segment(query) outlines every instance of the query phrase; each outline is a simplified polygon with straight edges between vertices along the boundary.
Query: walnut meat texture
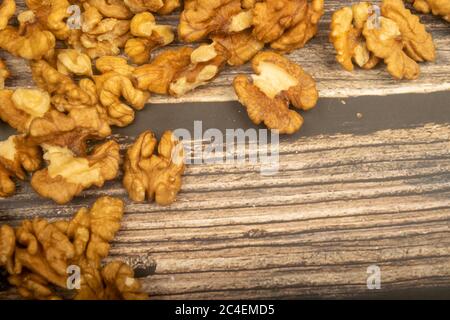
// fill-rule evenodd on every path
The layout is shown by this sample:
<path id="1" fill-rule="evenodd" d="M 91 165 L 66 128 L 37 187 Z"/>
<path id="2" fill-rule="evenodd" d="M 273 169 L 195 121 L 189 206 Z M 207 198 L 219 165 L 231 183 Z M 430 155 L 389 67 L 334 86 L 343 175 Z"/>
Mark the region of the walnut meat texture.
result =
<path id="1" fill-rule="evenodd" d="M 10 77 L 11 74 L 10 73 L 5 63 L 1 58 L 0 60 L 0 90 L 3 90 L 4 88 L 5 80 Z"/>
<path id="2" fill-rule="evenodd" d="M 303 124 L 303 118 L 296 112 L 289 109 L 290 103 L 299 109 L 308 110 L 316 106 L 318 98 L 318 93 L 314 80 L 309 74 L 305 73 L 301 67 L 280 55 L 273 52 L 264 52 L 257 55 L 252 62 L 252 67 L 256 74 L 252 77 L 253 81 L 242 75 L 235 78 L 234 83 L 234 88 L 239 100 L 245 107 L 251 120 L 256 124 L 264 123 L 268 128 L 276 130 L 283 134 L 292 134 L 299 130 Z"/>
<path id="3" fill-rule="evenodd" d="M 242 31 L 250 27 L 252 23 L 252 16 L 251 12 L 243 11 L 240 0 L 186 0 L 184 3 L 184 9 L 180 16 L 180 21 L 178 27 L 178 33 L 180 40 L 187 42 L 195 42 L 206 38 L 211 34 L 228 34 Z"/>
<path id="4" fill-rule="evenodd" d="M 135 279 L 133 270 L 124 263 L 117 261 L 112 261 L 102 268 L 101 261 L 108 256 L 110 244 L 118 230 L 123 216 L 124 206 L 121 200 L 109 197 L 98 198 L 91 209 L 81 208 L 71 220 L 60 220 L 51 222 L 41 219 L 25 220 L 15 229 L 7 225 L 0 226 L 0 267 L 4 267 L 9 275 L 8 279 L 11 285 L 15 286 L 22 297 L 29 299 L 62 299 L 55 292 L 61 292 L 66 297 L 72 297 L 76 299 L 146 299 L 147 295 L 141 293 L 141 287 L 139 281 Z M 80 268 L 81 274 L 81 289 L 72 289 L 67 287 L 68 266 L 76 266 Z"/>
<path id="5" fill-rule="evenodd" d="M 230 54 L 227 49 L 218 43 L 213 43 L 209 45 L 201 45 L 191 53 L 191 63 L 185 68 L 177 73 L 174 77 L 170 85 L 169 93 L 176 97 L 182 96 L 198 87 L 206 84 L 214 79 L 222 69 L 230 57 Z"/>
<path id="6" fill-rule="evenodd" d="M 157 140 L 152 132 L 146 131 L 139 136 L 136 141 L 127 151 L 124 166 L 124 175 L 123 184 L 129 195 L 132 200 L 140 202 L 146 199 L 154 200 L 161 205 L 169 205 L 176 200 L 176 196 L 181 188 L 181 177 L 184 171 L 184 151 L 181 143 L 169 131 L 164 133 L 159 144 L 157 154 L 155 154 L 155 149 L 157 144 Z"/>
<path id="7" fill-rule="evenodd" d="M 55 42 L 55 36 L 49 31 L 43 30 L 36 17 L 32 11 L 26 11 L 18 14 L 19 27 L 6 26 L 3 30 L 0 30 L 0 48 L 5 50 L 14 55 L 29 60 L 37 60 L 50 57 L 54 54 Z"/>
<path id="8" fill-rule="evenodd" d="M 54 146 L 44 145 L 44 158 L 48 163 L 48 167 L 42 170 L 35 172 L 31 180 L 31 184 L 34 190 L 40 195 L 46 198 L 50 198 L 59 204 L 64 204 L 69 202 L 84 190 L 93 186 L 101 187 L 106 181 L 114 179 L 118 174 L 120 158 L 119 151 L 119 145 L 114 141 L 109 141 L 95 147 L 90 155 L 77 157 L 70 149 Z"/>
<path id="9" fill-rule="evenodd" d="M 174 34 L 170 26 L 162 25 L 157 25 L 154 16 L 149 12 L 144 12 L 135 15 L 131 21 L 130 29 L 131 33 L 135 38 L 129 39 L 125 45 L 125 52 L 135 64 L 141 64 L 145 63 L 150 59 L 150 55 L 153 50 L 159 47 L 165 46 L 174 41 Z"/>
<path id="10" fill-rule="evenodd" d="M 413 3 L 414 8 L 418 11 L 424 13 L 430 13 L 430 12 L 435 15 L 441 16 L 446 21 L 450 22 L 450 2 L 447 0 L 407 0 L 411 3 Z"/>
<path id="11" fill-rule="evenodd" d="M 70 31 L 69 27 L 65 20 L 70 16 L 68 9 L 70 5 L 69 1 L 65 0 L 25 0 L 26 4 L 28 8 L 34 12 L 40 24 L 44 26 L 55 35 L 58 39 L 62 40 L 66 39 L 69 35 Z"/>
<path id="12" fill-rule="evenodd" d="M 193 49 L 186 47 L 182 47 L 178 49 L 171 49 L 163 51 L 152 60 L 151 63 L 137 67 L 133 73 L 133 77 L 136 79 L 138 88 L 142 90 L 146 90 L 156 94 L 169 95 L 169 87 L 175 76 L 191 64 L 191 56 Z"/>
<path id="13" fill-rule="evenodd" d="M 345 7 L 335 12 L 332 17 L 330 37 L 330 41 L 334 46 L 337 52 L 336 59 L 347 71 L 354 71 L 354 61 L 360 68 L 369 69 L 375 67 L 379 60 L 368 49 L 364 38 L 362 32 L 372 10 L 372 5 L 367 2 L 361 2 L 349 7 Z"/>
<path id="14" fill-rule="evenodd" d="M 149 98 L 150 94 L 137 88 L 133 75 L 134 67 L 129 66 L 124 58 L 107 56 L 101 58 L 96 61 L 96 67 L 103 74 L 94 77 L 97 92 L 100 103 L 104 109 L 111 125 L 123 127 L 128 125 L 133 122 L 135 115 L 134 110 L 142 110 Z"/>
<path id="15" fill-rule="evenodd" d="M 39 148 L 33 144 L 29 143 L 24 136 L 10 136 L 7 140 L 0 142 L 0 197 L 4 197 L 11 196 L 15 191 L 15 184 L 11 179 L 11 177 L 15 177 L 24 181 L 27 172 L 33 172 L 40 168 L 42 159 L 41 152 Z"/>

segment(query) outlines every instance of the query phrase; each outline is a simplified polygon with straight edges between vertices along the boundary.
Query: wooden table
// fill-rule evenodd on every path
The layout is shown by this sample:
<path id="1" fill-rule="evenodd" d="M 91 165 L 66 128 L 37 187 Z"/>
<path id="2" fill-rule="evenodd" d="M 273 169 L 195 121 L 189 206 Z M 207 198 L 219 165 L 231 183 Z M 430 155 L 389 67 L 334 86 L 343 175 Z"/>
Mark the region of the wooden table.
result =
<path id="1" fill-rule="evenodd" d="M 58 206 L 37 196 L 26 183 L 20 183 L 17 196 L 0 201 L 0 223 L 18 224 L 21 219 L 39 217 L 52 219 L 69 218 L 80 207 L 92 204 L 98 196 L 109 194 L 124 199 L 127 205 L 122 228 L 112 246 L 110 258 L 126 259 L 136 267 L 147 291 L 154 299 L 287 298 L 397 297 L 420 296 L 450 297 L 450 92 L 398 95 L 393 93 L 431 92 L 450 89 L 450 25 L 432 16 L 423 16 L 423 20 L 433 32 L 438 48 L 438 63 L 422 65 L 422 78 L 412 82 L 392 80 L 383 68 L 350 74 L 340 69 L 334 61 L 332 49 L 326 39 L 330 11 L 343 1 L 331 1 L 327 2 L 327 15 L 322 21 L 320 34 L 305 48 L 292 56 L 317 78 L 322 97 L 317 108 L 305 114 L 305 126 L 299 134 L 281 139 L 280 148 L 280 172 L 274 176 L 261 176 L 258 166 L 249 164 L 229 165 L 224 164 L 192 165 L 187 168 L 182 191 L 174 205 L 168 207 L 130 202 L 118 179 L 102 188 L 89 190 L 68 205 Z M 123 149 L 143 130 L 150 128 L 161 134 L 165 129 L 192 128 L 194 120 L 202 120 L 204 128 L 254 128 L 237 102 L 210 102 L 235 99 L 228 86 L 233 73 L 249 71 L 247 66 L 239 70 L 228 70 L 211 85 L 187 97 L 181 101 L 209 101 L 209 103 L 173 104 L 173 100 L 156 96 L 131 127 L 114 131 Z M 9 59 L 15 78 L 8 83 L 11 87 L 31 84 L 26 65 L 21 60 Z M 367 290 L 367 267 L 377 265 L 381 270 L 381 290 Z M 15 298 L 15 292 L 0 291 L 0 298 Z M 12 131 L 1 125 L 0 132 L 3 138 Z"/>

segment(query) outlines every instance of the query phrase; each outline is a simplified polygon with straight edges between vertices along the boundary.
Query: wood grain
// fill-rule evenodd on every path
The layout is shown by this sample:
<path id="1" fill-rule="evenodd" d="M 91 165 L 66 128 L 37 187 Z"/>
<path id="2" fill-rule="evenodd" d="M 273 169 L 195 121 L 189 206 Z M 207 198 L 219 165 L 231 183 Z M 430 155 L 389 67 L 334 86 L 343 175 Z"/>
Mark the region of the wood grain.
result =
<path id="1" fill-rule="evenodd" d="M 282 298 L 317 297 L 347 297 L 386 292 L 393 289 L 449 286 L 450 277 L 450 124 L 429 124 L 413 128 L 385 130 L 365 135 L 340 134 L 306 137 L 280 144 L 280 173 L 274 177 L 261 176 L 258 166 L 248 164 L 232 165 L 217 164 L 188 166 L 179 200 L 170 207 L 127 202 L 123 226 L 113 244 L 110 258 L 118 258 L 133 262 L 144 259 L 149 267 L 143 281 L 146 290 L 156 299 Z M 69 205 L 57 206 L 40 198 L 25 184 L 21 184 L 18 195 L 1 201 L 0 222 L 16 224 L 23 219 L 38 216 L 52 219 L 69 218 L 79 206 L 91 204 L 99 195 L 108 194 L 126 199 L 126 195 L 118 180 L 101 189 L 90 190 Z M 382 290 L 375 292 L 366 290 L 367 268 L 375 263 L 382 269 Z M 0 298 L 13 298 L 14 292 L 0 292 Z M 122 146 L 126 147 L 130 138 L 122 137 Z"/>
<path id="2" fill-rule="evenodd" d="M 439 18 L 431 15 L 421 15 L 421 20 L 433 35 L 437 49 L 437 63 L 427 63 L 421 64 L 421 75 L 419 79 L 414 81 L 396 81 L 387 73 L 384 66 L 380 66 L 373 70 L 368 71 L 358 70 L 352 73 L 344 71 L 335 60 L 335 50 L 328 41 L 330 19 L 332 12 L 341 7 L 352 3 L 352 1 L 332 0 L 326 0 L 326 12 L 320 23 L 318 35 L 302 49 L 291 54 L 290 58 L 302 65 L 306 71 L 312 74 L 317 81 L 321 97 L 344 97 L 370 95 L 385 95 L 397 93 L 417 93 L 450 90 L 450 24 Z M 227 67 L 218 78 L 208 85 L 178 99 L 164 96 L 153 96 L 149 101 L 155 103 L 171 103 L 209 101 L 224 101 L 237 100 L 231 85 L 236 74 L 249 74 L 251 68 L 247 65 L 239 68 Z M 7 81 L 6 85 L 10 87 L 34 86 L 29 76 L 30 70 L 27 64 L 22 60 L 1 52 L 0 57 L 7 58 L 8 64 L 12 71 L 13 77 Z M 163 23 L 170 24 L 174 26 L 178 24 L 178 13 L 158 19 Z M 19 9 L 23 10 L 23 0 L 18 0 Z M 183 45 L 176 42 L 171 47 Z M 380 1 L 372 1 L 376 3 Z"/>

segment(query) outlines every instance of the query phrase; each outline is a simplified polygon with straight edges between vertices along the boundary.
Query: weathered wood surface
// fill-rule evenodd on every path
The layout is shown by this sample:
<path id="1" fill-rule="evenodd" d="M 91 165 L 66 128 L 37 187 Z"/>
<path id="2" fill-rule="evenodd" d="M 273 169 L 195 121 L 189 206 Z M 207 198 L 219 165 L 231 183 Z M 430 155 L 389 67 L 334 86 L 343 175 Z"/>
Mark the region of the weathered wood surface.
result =
<path id="1" fill-rule="evenodd" d="M 321 21 L 318 34 L 306 47 L 291 54 L 291 58 L 302 65 L 306 71 L 310 72 L 318 82 L 318 88 L 322 97 L 343 97 L 369 95 L 384 95 L 396 93 L 413 93 L 441 91 L 450 89 L 450 24 L 432 15 L 421 15 L 422 22 L 426 24 L 427 28 L 433 35 L 437 49 L 437 63 L 427 63 L 421 64 L 421 75 L 419 79 L 414 81 L 396 81 L 387 73 L 383 65 L 373 70 L 368 71 L 358 70 L 352 73 L 344 71 L 335 60 L 335 52 L 328 40 L 329 27 L 331 14 L 335 10 L 353 1 L 326 0 L 326 13 Z M 162 96 L 153 96 L 150 101 L 156 103 L 172 103 L 192 101 L 228 101 L 237 99 L 230 84 L 237 73 L 250 73 L 250 69 L 247 65 L 239 68 L 227 67 L 218 78 L 209 85 L 178 99 Z M 12 70 L 13 78 L 7 81 L 6 85 L 11 87 L 34 86 L 29 76 L 29 68 L 24 61 L 2 53 L 0 57 L 8 57 L 8 65 Z M 158 19 L 163 23 L 176 25 L 178 20 L 178 13 Z M 24 1 L 18 0 L 19 7 L 23 8 Z M 174 43 L 171 47 L 182 45 L 179 43 Z"/>
<path id="2" fill-rule="evenodd" d="M 194 165 L 188 167 L 182 191 L 177 202 L 169 207 L 127 202 L 123 226 L 112 246 L 111 255 L 121 259 L 147 258 L 151 275 L 143 279 L 145 289 L 156 299 L 179 298 L 279 298 L 302 297 L 345 297 L 372 293 L 366 289 L 367 267 L 374 264 L 381 268 L 383 292 L 395 289 L 448 286 L 450 279 L 450 125 L 431 124 L 411 129 L 384 130 L 373 134 L 356 136 L 349 134 L 307 137 L 280 146 L 280 173 L 274 177 L 263 177 L 255 165 Z M 100 195 L 109 194 L 126 199 L 126 194 L 117 180 L 100 190 L 90 190 L 68 206 L 57 206 L 38 197 L 26 184 L 22 185 L 17 196 L 1 201 L 0 221 L 16 224 L 22 219 L 35 217 L 68 218 L 79 207 L 93 202 Z M 13 297 L 12 292 L 2 292 L 0 298 Z"/>

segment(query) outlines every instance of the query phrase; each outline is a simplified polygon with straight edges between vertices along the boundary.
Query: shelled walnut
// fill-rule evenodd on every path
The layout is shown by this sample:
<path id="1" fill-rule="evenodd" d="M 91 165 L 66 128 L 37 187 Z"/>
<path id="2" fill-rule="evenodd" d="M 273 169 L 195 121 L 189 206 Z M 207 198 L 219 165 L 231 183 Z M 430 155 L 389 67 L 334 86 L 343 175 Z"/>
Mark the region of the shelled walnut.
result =
<path id="1" fill-rule="evenodd" d="M 22 180 L 26 179 L 26 172 L 33 172 L 40 168 L 42 158 L 40 150 L 36 145 L 30 143 L 21 135 L 17 135 L 13 136 L 10 136 L 7 140 L 0 142 L 0 197 L 4 197 L 11 196 L 15 191 L 16 185 L 11 179 L 12 176 Z"/>
<path id="2" fill-rule="evenodd" d="M 440 16 L 445 20 L 449 22 L 450 22 L 450 2 L 447 0 L 407 0 L 408 2 L 413 3 L 414 8 L 418 11 L 424 13 L 430 13 L 430 11 L 433 15 L 437 15 Z"/>
<path id="3" fill-rule="evenodd" d="M 136 141 L 127 151 L 124 166 L 124 174 L 123 183 L 125 188 L 128 192 L 130 198 L 135 201 L 144 201 L 147 197 L 150 201 L 154 200 L 161 205 L 168 205 L 174 202 L 178 193 L 181 188 L 181 177 L 185 169 L 184 160 L 184 150 L 182 145 L 172 132 L 168 131 L 164 133 L 158 146 L 156 155 L 155 150 L 157 143 L 156 136 L 150 131 L 146 131 L 139 136 Z"/>
<path id="4" fill-rule="evenodd" d="M 36 17 L 32 11 L 24 11 L 18 15 L 19 27 L 6 26 L 4 29 L 0 30 L 0 48 L 5 50 L 14 55 L 29 60 L 37 60 L 50 57 L 54 54 L 55 42 L 55 36 L 50 31 L 44 30 L 37 20 Z"/>
<path id="5" fill-rule="evenodd" d="M 84 190 L 93 186 L 101 187 L 106 181 L 114 179 L 118 174 L 120 158 L 119 151 L 119 145 L 114 141 L 109 141 L 95 147 L 90 155 L 78 157 L 69 149 L 50 145 L 42 145 L 45 151 L 44 158 L 48 163 L 48 167 L 42 170 L 35 172 L 31 180 L 31 184 L 34 190 L 43 197 L 49 198 L 60 204 L 64 204 L 69 202 Z"/>
<path id="6" fill-rule="evenodd" d="M 98 198 L 91 209 L 81 208 L 71 220 L 61 220 L 50 222 L 43 219 L 25 220 L 16 228 L 5 225 L 0 225 L 0 267 L 4 267 L 9 275 L 8 280 L 11 285 L 17 288 L 18 293 L 23 297 L 29 299 L 61 299 L 65 297 L 76 299 L 148 299 L 147 295 L 142 292 L 140 283 L 134 276 L 133 270 L 127 265 L 120 261 L 111 261 L 102 267 L 101 261 L 108 256 L 110 244 L 120 227 L 121 220 L 123 216 L 124 206 L 121 200 L 109 197 Z M 80 288 L 69 288 L 68 267 L 77 267 L 80 271 Z"/>
<path id="7" fill-rule="evenodd" d="M 349 7 L 345 7 L 334 13 L 332 20 L 330 40 L 336 48 L 338 61 L 346 70 L 353 71 L 353 61 L 363 68 L 370 69 L 381 59 L 386 63 L 388 72 L 396 79 L 417 79 L 420 73 L 420 68 L 417 62 L 430 61 L 435 61 L 435 48 L 432 37 L 426 30 L 424 25 L 420 23 L 419 18 L 406 9 L 402 0 L 383 0 L 381 8 L 381 17 L 377 15 L 371 4 L 364 2 Z"/>
<path id="8" fill-rule="evenodd" d="M 57 39 L 64 40 L 69 36 L 70 30 L 66 20 L 70 16 L 68 9 L 70 5 L 70 2 L 66 0 L 26 0 L 25 2 L 28 8 L 33 11 L 41 25 L 45 26 L 47 30 L 51 31 Z"/>
<path id="9" fill-rule="evenodd" d="M 63 49 L 58 51 L 57 58 L 57 70 L 61 73 L 66 75 L 70 75 L 72 74 L 80 76 L 93 76 L 92 67 L 92 62 L 89 56 L 85 54 L 74 49 Z"/>
<path id="10" fill-rule="evenodd" d="M 184 3 L 184 10 L 180 16 L 180 21 L 178 27 L 178 35 L 181 40 L 187 42 L 193 42 L 205 39 L 211 34 L 229 34 L 242 31 L 251 27 L 253 15 L 251 11 L 242 9 L 240 0 L 218 0 L 214 1 L 204 0 L 186 0 Z"/>
<path id="11" fill-rule="evenodd" d="M 191 54 L 191 64 L 176 74 L 171 82 L 169 91 L 171 95 L 178 97 L 182 96 L 198 87 L 204 85 L 215 78 L 219 73 L 230 57 L 228 50 L 218 43 L 213 43 L 209 45 L 202 45 L 195 49 Z"/>
<path id="12" fill-rule="evenodd" d="M 132 38 L 127 41 L 125 45 L 125 52 L 135 64 L 141 64 L 145 63 L 150 59 L 150 55 L 153 50 L 159 47 L 165 46 L 174 41 L 174 34 L 170 26 L 162 25 L 157 25 L 154 16 L 149 12 L 144 12 L 135 15 L 131 21 L 130 30 L 132 35 L 138 38 Z"/>
<path id="13" fill-rule="evenodd" d="M 318 95 L 314 79 L 309 74 L 305 73 L 301 67 L 282 56 L 273 52 L 261 52 L 252 61 L 252 67 L 256 74 L 252 76 L 253 81 L 242 75 L 235 78 L 234 83 L 234 87 L 239 100 L 245 107 L 251 120 L 256 124 L 264 123 L 268 128 L 277 130 L 283 134 L 292 134 L 299 130 L 303 124 L 303 118 L 296 112 L 288 108 L 291 102 L 297 109 L 308 110 L 316 106 Z"/>

